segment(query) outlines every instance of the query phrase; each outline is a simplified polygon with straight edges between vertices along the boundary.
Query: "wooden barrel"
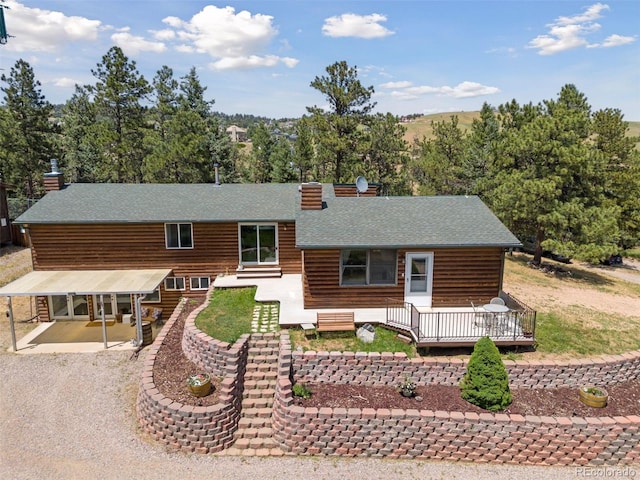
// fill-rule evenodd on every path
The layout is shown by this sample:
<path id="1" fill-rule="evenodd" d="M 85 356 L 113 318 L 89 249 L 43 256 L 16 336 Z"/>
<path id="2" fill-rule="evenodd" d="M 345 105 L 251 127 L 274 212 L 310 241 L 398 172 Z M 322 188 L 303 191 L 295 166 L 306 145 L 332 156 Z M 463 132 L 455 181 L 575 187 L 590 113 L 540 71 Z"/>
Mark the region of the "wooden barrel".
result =
<path id="1" fill-rule="evenodd" d="M 142 341 L 143 346 L 145 346 L 149 345 L 153 342 L 153 338 L 152 327 L 151 322 L 142 322 L 142 333 L 143 343 Z"/>

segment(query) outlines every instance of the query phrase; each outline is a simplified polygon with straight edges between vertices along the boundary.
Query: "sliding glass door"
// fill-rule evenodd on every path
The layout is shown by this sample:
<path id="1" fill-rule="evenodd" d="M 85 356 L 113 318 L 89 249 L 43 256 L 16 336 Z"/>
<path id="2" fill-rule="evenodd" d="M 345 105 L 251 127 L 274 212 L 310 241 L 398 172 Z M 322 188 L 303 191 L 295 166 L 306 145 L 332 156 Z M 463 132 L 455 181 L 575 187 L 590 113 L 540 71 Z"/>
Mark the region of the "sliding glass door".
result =
<path id="1" fill-rule="evenodd" d="M 240 264 L 244 265 L 277 264 L 278 260 L 277 255 L 277 224 L 241 224 L 239 227 L 240 249 Z"/>

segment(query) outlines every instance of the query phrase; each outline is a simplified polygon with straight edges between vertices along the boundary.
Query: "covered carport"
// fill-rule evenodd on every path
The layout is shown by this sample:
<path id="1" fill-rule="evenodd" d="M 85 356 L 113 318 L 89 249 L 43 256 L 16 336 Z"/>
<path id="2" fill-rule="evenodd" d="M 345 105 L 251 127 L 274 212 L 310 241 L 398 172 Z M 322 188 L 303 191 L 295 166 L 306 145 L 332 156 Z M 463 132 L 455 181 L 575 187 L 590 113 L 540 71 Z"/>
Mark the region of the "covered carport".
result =
<path id="1" fill-rule="evenodd" d="M 140 314 L 140 304 L 145 295 L 153 293 L 170 273 L 172 269 L 136 269 L 130 270 L 33 271 L 14 281 L 0 288 L 0 296 L 7 296 L 8 313 L 11 332 L 13 351 L 18 352 L 12 304 L 12 297 L 23 296 L 43 297 L 53 295 L 88 295 L 97 296 L 102 306 L 105 297 L 114 294 L 128 294 L 134 296 L 136 317 L 136 330 L 138 346 L 142 344 L 142 324 Z M 102 332 L 104 348 L 108 348 L 106 320 L 103 308 L 101 312 Z"/>

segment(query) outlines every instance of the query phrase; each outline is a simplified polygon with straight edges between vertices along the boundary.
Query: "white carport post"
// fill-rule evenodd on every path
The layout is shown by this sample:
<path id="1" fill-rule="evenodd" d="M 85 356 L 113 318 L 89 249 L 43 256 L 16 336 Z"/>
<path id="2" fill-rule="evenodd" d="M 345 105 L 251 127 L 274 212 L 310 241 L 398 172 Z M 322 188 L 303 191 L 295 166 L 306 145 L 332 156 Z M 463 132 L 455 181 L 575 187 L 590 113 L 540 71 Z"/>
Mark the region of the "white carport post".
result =
<path id="1" fill-rule="evenodd" d="M 12 340 L 12 344 L 14 353 L 18 352 L 17 351 L 17 343 L 15 330 L 13 313 L 11 296 L 8 296 L 7 299 L 8 308 L 8 312 L 10 327 Z"/>
<path id="2" fill-rule="evenodd" d="M 104 294 L 100 294 L 100 307 L 101 313 L 102 329 L 103 337 L 104 349 L 108 349 L 107 335 L 106 322 L 105 316 L 104 301 Z"/>
<path id="3" fill-rule="evenodd" d="M 135 308 L 136 322 L 137 342 L 137 346 L 141 346 L 143 342 L 142 320 L 141 313 L 141 300 L 145 298 L 146 294 L 141 295 L 135 295 Z"/>

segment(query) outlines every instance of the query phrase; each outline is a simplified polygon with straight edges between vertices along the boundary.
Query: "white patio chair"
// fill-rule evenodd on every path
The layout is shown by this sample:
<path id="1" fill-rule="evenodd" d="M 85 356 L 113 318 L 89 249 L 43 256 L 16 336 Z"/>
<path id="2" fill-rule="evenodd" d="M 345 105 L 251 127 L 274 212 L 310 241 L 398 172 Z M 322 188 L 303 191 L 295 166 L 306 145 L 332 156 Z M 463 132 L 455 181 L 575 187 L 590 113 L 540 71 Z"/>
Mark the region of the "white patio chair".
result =
<path id="1" fill-rule="evenodd" d="M 477 308 L 474 304 L 473 302 L 470 302 L 475 315 L 475 317 L 474 324 L 478 327 L 488 328 L 487 327 L 487 315 L 485 311 L 481 308 Z"/>
<path id="2" fill-rule="evenodd" d="M 505 301 L 502 298 L 498 297 L 494 297 L 490 300 L 490 304 L 503 305 L 505 305 Z"/>

